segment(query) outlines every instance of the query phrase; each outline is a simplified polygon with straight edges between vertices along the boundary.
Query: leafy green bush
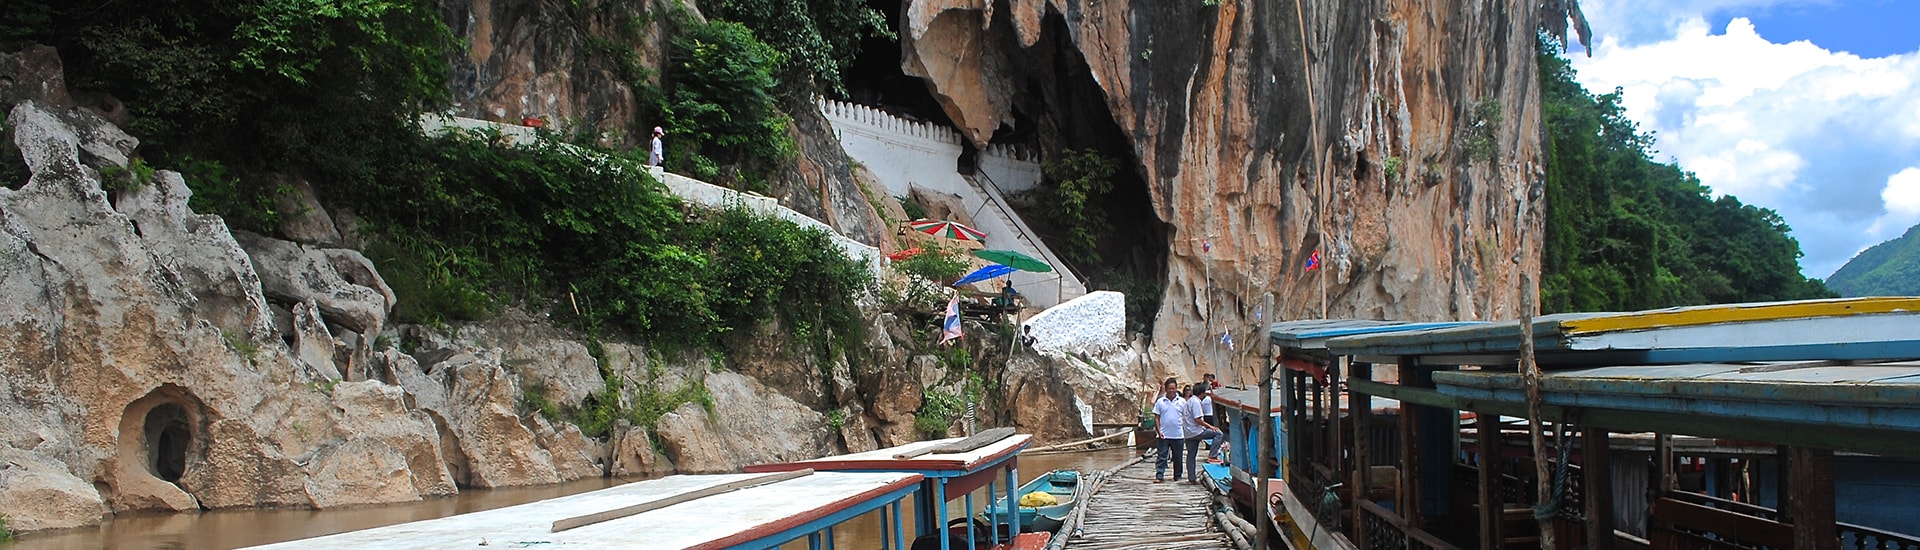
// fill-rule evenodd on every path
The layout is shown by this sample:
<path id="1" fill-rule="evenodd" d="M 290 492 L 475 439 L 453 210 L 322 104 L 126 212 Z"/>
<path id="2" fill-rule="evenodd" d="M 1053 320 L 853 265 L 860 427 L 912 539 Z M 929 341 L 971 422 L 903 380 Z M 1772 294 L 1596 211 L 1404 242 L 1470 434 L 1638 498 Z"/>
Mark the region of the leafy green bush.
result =
<path id="1" fill-rule="evenodd" d="M 755 38 L 752 31 L 736 22 L 716 21 L 689 25 L 672 42 L 671 90 L 665 110 L 670 134 L 668 164 L 678 173 L 753 191 L 766 191 L 765 175 L 779 162 L 794 155 L 795 144 L 786 133 L 789 118 L 777 109 L 773 93 L 777 83 L 774 74 L 785 55 Z"/>
<path id="2" fill-rule="evenodd" d="M 1068 260 L 1081 265 L 1096 265 L 1100 263 L 1098 245 L 1101 237 L 1112 231 L 1106 213 L 1105 196 L 1113 190 L 1111 178 L 1119 168 L 1117 162 L 1089 150 L 1067 150 L 1058 158 L 1045 163 L 1042 168 L 1047 184 L 1034 191 L 1038 208 L 1050 223 L 1066 233 L 1059 249 Z"/>
<path id="3" fill-rule="evenodd" d="M 930 434 L 936 437 L 945 437 L 949 427 L 965 410 L 966 405 L 961 396 L 948 392 L 936 390 L 926 390 L 923 395 L 923 402 L 921 408 L 915 412 L 914 428 L 918 431 Z"/>
<path id="4" fill-rule="evenodd" d="M 595 332 L 601 327 L 625 331 L 642 341 L 692 349 L 718 348 L 723 335 L 777 318 L 816 354 L 831 355 L 860 334 L 862 323 L 854 298 L 866 291 L 866 268 L 847 257 L 826 232 L 739 210 L 710 212 L 688 207 L 670 195 L 636 161 L 544 140 L 530 146 L 496 147 L 497 135 L 483 133 L 413 141 L 406 161 L 385 166 L 387 181 L 345 185 L 341 200 L 372 224 L 381 238 L 369 253 L 400 297 L 395 315 L 404 321 L 430 323 L 483 318 L 502 303 L 522 302 L 550 308 L 555 319 Z"/>
<path id="5" fill-rule="evenodd" d="M 894 38 L 883 16 L 861 0 L 721 0 L 702 6 L 712 15 L 721 19 L 739 22 L 752 29 L 756 35 L 779 51 L 786 52 L 778 71 L 783 88 L 790 99 L 808 100 L 816 85 L 830 94 L 845 94 L 840 72 L 858 56 L 861 40 L 870 37 Z"/>
<path id="6" fill-rule="evenodd" d="M 927 219 L 927 207 L 923 206 L 909 198 L 902 196 L 892 198 L 900 202 L 900 210 L 905 211 L 909 220 L 922 220 Z"/>
<path id="7" fill-rule="evenodd" d="M 1498 151 L 1497 132 L 1503 120 L 1502 108 L 1496 97 L 1487 97 L 1473 103 L 1466 135 L 1464 149 L 1469 159 L 1476 161 L 1490 161 L 1497 157 Z"/>
<path id="8" fill-rule="evenodd" d="M 892 263 L 892 270 L 909 276 L 904 281 L 899 293 L 888 300 L 887 308 L 899 311 L 912 311 L 921 312 L 930 311 L 945 301 L 943 286 L 964 275 L 970 265 L 958 251 L 930 245 L 924 252 Z"/>

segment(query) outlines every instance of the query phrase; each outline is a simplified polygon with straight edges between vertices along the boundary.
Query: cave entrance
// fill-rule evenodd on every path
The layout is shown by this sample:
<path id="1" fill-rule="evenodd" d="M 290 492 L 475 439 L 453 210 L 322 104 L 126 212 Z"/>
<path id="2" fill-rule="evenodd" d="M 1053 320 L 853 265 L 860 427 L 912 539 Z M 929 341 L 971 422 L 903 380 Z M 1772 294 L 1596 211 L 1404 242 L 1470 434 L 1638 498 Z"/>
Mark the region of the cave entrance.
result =
<path id="1" fill-rule="evenodd" d="M 192 443 L 192 433 L 187 412 L 179 404 L 165 403 L 152 408 L 146 415 L 144 421 L 144 444 L 147 456 L 146 465 L 151 473 L 162 480 L 177 484 L 185 473 L 188 452 Z"/>
<path id="2" fill-rule="evenodd" d="M 855 57 L 843 70 L 843 80 L 847 94 L 846 100 L 876 108 L 897 116 L 944 126 L 954 126 L 953 122 L 921 79 L 907 75 L 902 69 L 902 47 L 899 38 L 867 37 L 861 41 L 859 50 Z M 901 25 L 902 2 L 866 0 L 866 4 L 883 15 L 889 28 L 901 33 L 906 32 Z"/>

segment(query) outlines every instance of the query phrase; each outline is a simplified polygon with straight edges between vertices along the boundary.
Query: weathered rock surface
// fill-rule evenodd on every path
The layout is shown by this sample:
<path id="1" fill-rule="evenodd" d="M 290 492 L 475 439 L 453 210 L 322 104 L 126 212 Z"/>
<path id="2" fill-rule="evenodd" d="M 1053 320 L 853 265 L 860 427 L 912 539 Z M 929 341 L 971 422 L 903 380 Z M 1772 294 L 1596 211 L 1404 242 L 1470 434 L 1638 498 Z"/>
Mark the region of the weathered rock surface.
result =
<path id="1" fill-rule="evenodd" d="M 393 303 L 392 292 L 370 267 L 371 263 L 356 251 L 348 249 L 321 249 L 241 231 L 233 234 L 252 260 L 266 294 L 272 298 L 294 302 L 313 301 L 327 319 L 362 334 L 379 334 Z"/>
<path id="2" fill-rule="evenodd" d="M 719 372 L 704 376 L 704 385 L 711 394 L 714 403 L 726 404 L 710 411 L 699 402 L 686 403 L 660 419 L 657 434 L 677 469 L 684 473 L 731 472 L 749 464 L 802 460 L 828 454 L 832 449 L 824 415 L 768 389 L 753 378 L 730 372 Z"/>
<path id="3" fill-rule="evenodd" d="M 1416 320 L 1493 318 L 1517 313 L 1517 275 L 1538 268 L 1539 204 L 1544 178 L 1533 47 L 1538 20 L 1532 5 L 1464 0 L 1445 2 L 1304 2 L 1302 7 L 1245 1 L 1165 2 L 1018 0 L 1004 4 L 964 0 L 915 0 L 904 6 L 903 69 L 923 76 L 944 110 L 977 145 L 1018 111 L 1039 120 L 1043 131 L 1069 126 L 1065 108 L 1049 113 L 1008 97 L 1046 96 L 1062 87 L 1093 86 L 1129 143 L 1158 221 L 1166 223 L 1166 284 L 1150 353 L 1162 373 L 1190 377 L 1232 362 L 1243 350 L 1216 344 L 1227 331 L 1246 343 L 1264 289 L 1279 293 L 1276 318 L 1355 317 Z M 1503 120 L 1484 125 L 1474 108 L 1483 100 L 1494 103 Z M 1489 158 L 1471 158 L 1465 145 L 1476 141 L 1497 151 Z M 1317 249 L 1325 267 L 1314 272 L 1300 271 L 1305 259 Z M 1087 67 L 1084 77 L 1054 70 L 1061 64 Z M 1010 5 L 1012 17 L 994 16 L 995 5 Z"/>
<path id="4" fill-rule="evenodd" d="M 339 406 L 277 337 L 251 262 L 217 218 L 195 215 L 185 208 L 189 194 L 177 174 L 162 171 L 146 187 L 122 193 L 112 205 L 91 162 L 113 167 L 132 153 L 119 132 L 88 111 L 51 112 L 25 100 L 10 110 L 15 140 L 34 175 L 25 187 L 0 193 L 0 289 L 9 299 L 0 303 L 0 403 L 0 452 L 27 466 L 17 482 L 0 483 L 0 503 L 33 498 L 39 505 L 7 508 L 16 529 L 50 528 L 97 521 L 99 511 L 274 505 L 302 506 L 368 503 L 444 494 L 453 486 L 433 466 L 437 455 L 433 425 L 399 408 L 395 391 L 381 408 L 362 398 Z M 368 461 L 407 464 L 405 469 L 357 467 Z"/>

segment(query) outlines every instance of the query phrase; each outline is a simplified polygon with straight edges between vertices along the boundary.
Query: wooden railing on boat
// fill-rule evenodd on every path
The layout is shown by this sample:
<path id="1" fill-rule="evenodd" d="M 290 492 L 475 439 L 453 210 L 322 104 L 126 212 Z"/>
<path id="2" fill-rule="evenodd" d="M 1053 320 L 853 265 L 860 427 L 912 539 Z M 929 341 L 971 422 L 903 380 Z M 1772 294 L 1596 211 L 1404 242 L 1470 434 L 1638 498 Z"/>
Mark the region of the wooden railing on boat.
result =
<path id="1" fill-rule="evenodd" d="M 1793 548 L 1792 527 L 1776 509 L 1685 491 L 1671 491 L 1656 502 L 1652 519 L 1652 547 L 1657 548 L 1677 548 L 1693 550 L 1764 550 Z M 1920 550 L 1920 537 L 1846 523 L 1837 522 L 1841 548 L 1856 550 Z"/>
<path id="2" fill-rule="evenodd" d="M 1364 536 L 1369 548 L 1384 550 L 1459 550 L 1461 549 L 1423 530 L 1409 526 L 1400 516 L 1370 501 L 1362 500 L 1357 503 L 1362 510 Z"/>

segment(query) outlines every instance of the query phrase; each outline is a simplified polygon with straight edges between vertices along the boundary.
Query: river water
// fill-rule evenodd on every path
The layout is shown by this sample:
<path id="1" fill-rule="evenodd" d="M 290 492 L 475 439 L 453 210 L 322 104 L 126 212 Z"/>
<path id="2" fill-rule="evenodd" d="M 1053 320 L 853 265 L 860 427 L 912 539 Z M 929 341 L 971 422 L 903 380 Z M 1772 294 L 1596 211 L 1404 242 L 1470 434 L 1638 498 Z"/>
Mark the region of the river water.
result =
<path id="1" fill-rule="evenodd" d="M 219 550 L 265 544 L 485 510 L 605 488 L 646 478 L 594 478 L 547 486 L 485 490 L 471 489 L 454 496 L 409 503 L 324 510 L 292 509 L 219 510 L 193 514 L 118 515 L 95 527 L 21 537 L 5 550 L 78 549 L 198 549 Z M 1129 450 L 1118 449 L 1095 452 L 1021 456 L 1018 462 L 1021 483 L 1055 469 L 1098 470 L 1108 468 L 1132 457 Z M 879 519 L 877 511 L 835 528 L 835 547 L 853 549 L 880 548 Z M 974 497 L 975 511 L 987 506 L 984 490 Z M 951 517 L 960 517 L 962 500 L 950 504 Z M 908 518 L 912 517 L 911 499 L 902 505 Z M 804 539 L 785 547 L 807 548 Z"/>

